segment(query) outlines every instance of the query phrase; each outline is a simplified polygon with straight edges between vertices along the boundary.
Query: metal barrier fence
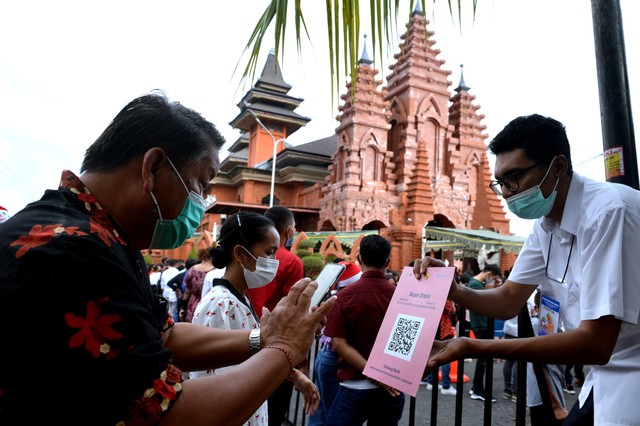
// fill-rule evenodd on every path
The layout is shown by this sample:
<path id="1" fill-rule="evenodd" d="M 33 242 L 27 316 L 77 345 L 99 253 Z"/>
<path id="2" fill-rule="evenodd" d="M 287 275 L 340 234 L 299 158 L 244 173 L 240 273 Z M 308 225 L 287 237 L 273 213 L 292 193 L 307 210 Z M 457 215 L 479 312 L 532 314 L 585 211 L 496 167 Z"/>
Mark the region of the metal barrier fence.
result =
<path id="1" fill-rule="evenodd" d="M 516 394 L 517 398 L 516 407 L 515 426 L 525 426 L 527 413 L 526 402 L 526 362 L 518 362 L 516 365 L 518 377 L 517 390 Z M 491 399 L 494 393 L 493 385 L 494 379 L 494 366 L 493 359 L 488 359 L 485 372 L 485 400 L 483 406 L 483 416 L 482 425 L 487 426 L 492 426 L 493 405 Z M 291 403 L 291 408 L 285 421 L 289 424 L 305 426 L 307 422 L 307 417 L 302 410 L 303 403 L 302 396 L 294 390 Z M 458 426 L 462 426 L 466 392 L 458 391 L 455 397 L 454 424 Z M 457 335 L 469 337 L 470 331 L 469 324 L 466 320 L 466 310 L 460 309 L 458 313 Z M 438 406 L 439 392 L 431 392 L 431 410 L 429 420 L 429 425 L 436 426 L 438 421 Z M 416 398 L 408 397 L 409 404 L 408 417 L 401 420 L 401 424 L 412 426 L 416 425 Z M 311 379 L 314 374 L 313 367 L 315 359 L 319 350 L 319 343 L 317 339 L 312 346 L 308 358 L 308 366 Z M 465 360 L 458 360 L 457 367 L 457 377 L 462 381 L 465 374 Z M 519 321 L 531 321 L 525 305 L 519 315 Z M 494 320 L 489 320 L 488 325 L 488 332 L 489 336 L 494 336 Z M 438 374 L 432 374 L 433 379 L 432 383 L 433 389 L 438 390 Z"/>

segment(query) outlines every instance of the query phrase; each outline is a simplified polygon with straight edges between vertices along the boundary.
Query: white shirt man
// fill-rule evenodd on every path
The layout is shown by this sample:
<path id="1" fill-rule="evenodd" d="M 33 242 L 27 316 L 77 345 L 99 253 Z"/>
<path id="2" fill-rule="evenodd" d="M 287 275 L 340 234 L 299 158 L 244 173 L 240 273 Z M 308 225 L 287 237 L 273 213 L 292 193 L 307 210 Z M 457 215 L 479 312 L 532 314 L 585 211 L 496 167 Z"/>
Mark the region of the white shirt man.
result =
<path id="1" fill-rule="evenodd" d="M 518 258 L 509 279 L 520 283 L 541 284 L 541 291 L 560 303 L 560 318 L 566 330 L 575 329 L 582 320 L 592 320 L 611 314 L 622 321 L 617 343 L 610 360 L 606 365 L 592 365 L 579 397 L 582 404 L 593 388 L 595 424 L 607 424 L 617 418 L 621 425 L 640 421 L 640 413 L 636 399 L 640 388 L 640 287 L 640 262 L 638 258 L 637 240 L 640 235 L 640 193 L 626 186 L 596 182 L 573 173 L 565 207 L 565 214 L 558 225 L 545 218 L 537 221 Z M 560 282 L 566 268 L 565 284 Z"/>

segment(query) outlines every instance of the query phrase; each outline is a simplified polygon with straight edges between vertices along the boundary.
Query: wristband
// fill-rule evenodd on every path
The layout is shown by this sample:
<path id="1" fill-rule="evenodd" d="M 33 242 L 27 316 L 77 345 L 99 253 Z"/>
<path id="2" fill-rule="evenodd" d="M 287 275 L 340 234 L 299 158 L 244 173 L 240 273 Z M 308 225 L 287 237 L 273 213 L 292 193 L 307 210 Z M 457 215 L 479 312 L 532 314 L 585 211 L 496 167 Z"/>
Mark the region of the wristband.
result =
<path id="1" fill-rule="evenodd" d="M 265 346 L 264 350 L 265 349 L 276 349 L 280 351 L 285 354 L 288 360 L 290 367 L 290 371 L 285 381 L 289 379 L 291 376 L 294 370 L 294 366 L 291 358 L 287 351 L 281 347 L 277 346 Z"/>

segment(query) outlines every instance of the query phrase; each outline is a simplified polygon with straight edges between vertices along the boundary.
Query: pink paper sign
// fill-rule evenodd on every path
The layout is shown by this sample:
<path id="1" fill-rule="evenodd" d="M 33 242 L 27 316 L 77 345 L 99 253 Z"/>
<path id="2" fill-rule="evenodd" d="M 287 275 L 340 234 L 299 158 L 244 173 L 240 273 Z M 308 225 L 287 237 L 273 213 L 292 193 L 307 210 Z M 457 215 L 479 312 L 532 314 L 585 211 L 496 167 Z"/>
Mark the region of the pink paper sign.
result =
<path id="1" fill-rule="evenodd" d="M 455 267 L 428 268 L 428 278 L 416 279 L 412 267 L 405 267 L 402 271 L 395 291 L 385 315 L 363 373 L 367 376 L 401 391 L 415 397 L 417 393 L 440 320 L 453 277 Z"/>

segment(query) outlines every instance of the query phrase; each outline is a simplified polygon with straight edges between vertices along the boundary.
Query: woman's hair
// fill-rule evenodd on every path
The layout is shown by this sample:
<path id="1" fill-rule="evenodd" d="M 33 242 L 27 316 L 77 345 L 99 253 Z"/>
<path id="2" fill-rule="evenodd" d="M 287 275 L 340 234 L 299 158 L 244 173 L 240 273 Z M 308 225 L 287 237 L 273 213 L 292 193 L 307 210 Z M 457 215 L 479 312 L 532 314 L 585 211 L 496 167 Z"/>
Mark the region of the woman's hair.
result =
<path id="1" fill-rule="evenodd" d="M 219 269 L 227 267 L 231 260 L 233 250 L 236 245 L 241 245 L 248 249 L 257 243 L 263 242 L 266 238 L 269 228 L 275 228 L 274 222 L 264 216 L 254 212 L 240 212 L 227 218 L 223 226 L 221 227 L 220 234 L 216 247 L 211 248 L 209 252 L 214 266 Z"/>
<path id="2" fill-rule="evenodd" d="M 197 253 L 197 259 L 201 262 L 205 262 L 205 261 L 210 259 L 210 249 L 204 248 L 200 249 L 199 249 Z"/>

